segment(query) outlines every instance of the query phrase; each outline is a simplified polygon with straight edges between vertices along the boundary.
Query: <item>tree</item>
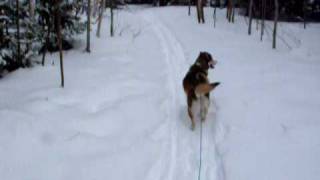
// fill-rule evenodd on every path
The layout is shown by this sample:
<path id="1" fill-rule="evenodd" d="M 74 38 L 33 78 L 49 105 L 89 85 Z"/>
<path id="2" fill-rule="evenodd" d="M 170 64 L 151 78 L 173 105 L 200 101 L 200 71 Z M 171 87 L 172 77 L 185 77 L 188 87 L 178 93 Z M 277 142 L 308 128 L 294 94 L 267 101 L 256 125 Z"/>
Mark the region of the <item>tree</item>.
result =
<path id="1" fill-rule="evenodd" d="M 57 30 L 56 32 L 57 21 L 53 15 L 56 13 L 55 11 L 56 2 L 52 0 L 40 0 L 36 5 L 36 24 L 39 26 L 36 31 L 37 41 L 40 41 L 41 47 L 39 51 L 42 53 L 42 63 L 44 66 L 46 52 L 50 52 L 59 51 L 58 39 Z M 75 34 L 82 33 L 85 29 L 85 24 L 80 21 L 79 13 L 78 15 L 79 10 L 77 10 L 81 5 L 79 0 L 75 0 L 71 1 L 67 0 L 60 0 L 61 2 L 59 6 L 60 10 L 61 24 L 62 48 L 64 50 L 68 50 L 72 48 L 71 40 Z"/>
<path id="2" fill-rule="evenodd" d="M 304 29 L 306 29 L 306 18 L 307 4 L 307 0 L 304 0 L 303 5 L 303 15 Z"/>
<path id="3" fill-rule="evenodd" d="M 227 0 L 227 18 L 229 22 L 234 22 L 234 4 L 233 0 Z"/>
<path id="4" fill-rule="evenodd" d="M 275 9 L 274 11 L 275 13 L 274 18 L 274 22 L 273 37 L 273 43 L 272 43 L 273 45 L 272 46 L 274 50 L 276 47 L 276 39 L 277 31 L 277 27 L 279 12 L 279 5 L 278 0 L 274 0 L 275 5 Z"/>
<path id="5" fill-rule="evenodd" d="M 191 0 L 188 0 L 188 14 L 190 17 L 191 13 Z"/>
<path id="6" fill-rule="evenodd" d="M 203 1 L 201 0 L 197 0 L 197 13 L 198 23 L 205 23 L 203 5 Z"/>
<path id="7" fill-rule="evenodd" d="M 19 18 L 20 20 L 19 15 L 20 17 L 19 12 L 19 7 L 20 9 L 19 5 L 19 3 L 20 5 L 19 0 L 16 0 L 16 19 L 17 35 L 16 33 L 17 39 L 17 62 L 19 62 L 20 64 L 21 58 L 21 51 L 20 36 L 20 23 Z"/>
<path id="8" fill-rule="evenodd" d="M 261 7 L 261 33 L 260 40 L 262 41 L 263 39 L 265 24 L 266 8 L 266 0 L 262 0 Z"/>
<path id="9" fill-rule="evenodd" d="M 248 35 L 251 35 L 251 31 L 252 21 L 252 16 L 253 4 L 253 0 L 250 0 L 249 7 L 249 24 L 248 31 Z"/>
<path id="10" fill-rule="evenodd" d="M 61 86 L 63 89 L 64 85 L 64 75 L 63 64 L 63 60 L 62 43 L 61 26 L 61 18 L 60 11 L 61 11 L 60 7 L 61 1 L 59 0 L 55 0 L 56 3 L 54 4 L 56 5 L 55 10 L 55 17 L 57 21 L 57 25 L 56 29 L 58 38 L 59 54 L 60 60 L 60 65 L 61 81 Z"/>
<path id="11" fill-rule="evenodd" d="M 232 4 L 232 13 L 231 22 L 234 23 L 235 19 L 235 2 L 232 0 L 233 1 Z"/>
<path id="12" fill-rule="evenodd" d="M 99 14 L 98 21 L 98 25 L 96 35 L 98 37 L 100 37 L 100 32 L 102 20 L 103 14 L 105 7 L 105 2 L 106 1 L 102 0 L 100 2 Z"/>
<path id="13" fill-rule="evenodd" d="M 87 15 L 87 43 L 86 50 L 89 54 L 90 52 L 90 39 L 91 23 L 91 0 L 88 0 Z"/>
<path id="14" fill-rule="evenodd" d="M 214 23 L 214 29 L 216 25 L 216 10 L 217 4 L 215 0 L 214 9 L 213 17 Z"/>
<path id="15" fill-rule="evenodd" d="M 32 18 L 33 20 L 35 13 L 35 0 L 29 0 L 29 14 L 30 18 Z"/>
<path id="16" fill-rule="evenodd" d="M 26 67 L 31 65 L 30 60 L 31 56 L 35 54 L 30 47 L 34 39 L 34 26 L 36 26 L 30 19 L 28 11 L 28 3 L 25 1 L 12 0 L 14 1 L 4 1 L 0 2 L 0 43 L 0 74 L 2 70 L 12 71 L 20 67 Z"/>
<path id="17" fill-rule="evenodd" d="M 114 8 L 113 5 L 114 7 L 113 0 L 110 0 L 110 11 L 111 15 L 110 26 L 110 36 L 113 37 L 114 35 L 114 17 L 113 8 Z"/>

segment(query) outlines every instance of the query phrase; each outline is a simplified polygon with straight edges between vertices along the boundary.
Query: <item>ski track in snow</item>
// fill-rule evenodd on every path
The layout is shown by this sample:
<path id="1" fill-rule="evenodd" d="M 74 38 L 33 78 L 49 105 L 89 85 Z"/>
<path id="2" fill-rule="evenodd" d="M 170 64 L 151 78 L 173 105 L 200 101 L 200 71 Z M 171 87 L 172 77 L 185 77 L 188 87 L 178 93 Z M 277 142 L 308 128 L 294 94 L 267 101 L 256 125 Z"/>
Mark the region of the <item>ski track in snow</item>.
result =
<path id="1" fill-rule="evenodd" d="M 170 129 L 171 137 L 171 150 L 169 167 L 167 179 L 197 179 L 199 166 L 200 147 L 200 121 L 198 118 L 197 127 L 198 127 L 194 132 L 190 130 L 190 121 L 186 111 L 186 102 L 182 88 L 182 80 L 189 67 L 188 67 L 182 46 L 166 26 L 149 10 L 138 13 L 144 20 L 150 24 L 161 45 L 164 56 L 164 59 L 167 64 L 168 76 L 167 88 L 169 89 L 168 100 L 168 117 L 167 121 L 171 125 Z M 220 155 L 216 147 L 215 138 L 215 133 L 224 133 L 221 131 L 217 132 L 218 128 L 215 127 L 216 118 L 217 118 L 214 112 L 209 112 L 207 119 L 203 124 L 202 160 L 201 179 L 220 180 L 225 180 L 224 169 Z M 215 109 L 215 104 L 211 101 L 211 108 Z"/>

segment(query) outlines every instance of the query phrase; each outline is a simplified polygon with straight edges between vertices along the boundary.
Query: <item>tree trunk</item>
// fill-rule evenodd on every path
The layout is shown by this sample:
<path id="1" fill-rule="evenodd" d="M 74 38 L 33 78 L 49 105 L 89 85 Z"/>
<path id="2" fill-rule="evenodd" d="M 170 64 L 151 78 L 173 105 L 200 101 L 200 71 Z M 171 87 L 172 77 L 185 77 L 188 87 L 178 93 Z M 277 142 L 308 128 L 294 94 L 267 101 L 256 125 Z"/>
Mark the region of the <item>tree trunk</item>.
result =
<path id="1" fill-rule="evenodd" d="M 272 46 L 274 50 L 276 47 L 276 41 L 277 29 L 278 17 L 279 11 L 279 7 L 278 0 L 273 1 L 275 2 L 275 13 L 274 22 L 273 37 L 273 44 Z"/>
<path id="2" fill-rule="evenodd" d="M 214 22 L 214 29 L 216 26 L 216 4 L 215 4 L 213 16 Z"/>
<path id="3" fill-rule="evenodd" d="M 202 0 L 197 0 L 197 11 L 198 23 L 205 23 L 204 16 L 204 9 Z"/>
<path id="4" fill-rule="evenodd" d="M 200 12 L 200 8 L 201 0 L 197 0 L 197 15 L 198 23 L 201 23 L 201 18 L 200 15 L 201 17 Z"/>
<path id="5" fill-rule="evenodd" d="M 304 29 L 306 29 L 306 14 L 307 8 L 307 4 L 306 0 L 304 0 L 303 7 L 303 13 L 304 19 L 303 17 L 304 25 Z"/>
<path id="6" fill-rule="evenodd" d="M 204 12 L 204 5 L 203 0 L 201 0 L 201 13 L 202 23 L 205 23 Z"/>
<path id="7" fill-rule="evenodd" d="M 102 20 L 103 14 L 105 8 L 105 4 L 104 0 L 101 0 L 99 11 L 98 24 L 96 36 L 99 37 L 100 37 L 100 32 Z"/>
<path id="8" fill-rule="evenodd" d="M 100 3 L 98 1 L 100 0 L 93 0 L 93 2 L 91 3 L 93 3 L 92 7 L 93 13 L 92 11 L 92 16 L 95 18 L 97 14 L 97 11 L 99 11 Z M 102 0 L 99 1 L 101 2 Z"/>
<path id="9" fill-rule="evenodd" d="M 261 33 L 260 40 L 262 41 L 263 39 L 265 24 L 266 7 L 266 0 L 262 0 L 261 11 L 262 12 L 261 15 Z"/>
<path id="10" fill-rule="evenodd" d="M 232 14 L 231 21 L 233 24 L 235 20 L 235 2 L 232 2 L 232 12 L 231 10 Z M 234 0 L 232 0 L 232 1 L 233 1 Z"/>
<path id="11" fill-rule="evenodd" d="M 188 14 L 190 17 L 191 13 L 191 0 L 188 0 Z"/>
<path id="12" fill-rule="evenodd" d="M 157 6 L 158 2 L 158 0 L 153 0 L 153 6 Z"/>
<path id="13" fill-rule="evenodd" d="M 165 6 L 166 4 L 166 0 L 159 0 L 159 6 Z"/>
<path id="14" fill-rule="evenodd" d="M 90 49 L 90 39 L 91 23 L 91 0 L 88 0 L 87 15 L 87 43 L 86 50 L 89 54 L 91 50 Z"/>
<path id="15" fill-rule="evenodd" d="M 114 35 L 114 20 L 113 5 L 113 0 L 110 0 L 110 11 L 111 15 L 110 26 L 110 36 L 113 37 Z"/>
<path id="16" fill-rule="evenodd" d="M 63 60 L 62 43 L 61 26 L 61 16 L 59 10 L 60 12 L 59 4 L 60 6 L 61 1 L 57 0 L 56 1 L 56 8 L 55 12 L 56 10 L 57 25 L 56 30 L 57 30 L 56 34 L 57 32 L 58 42 L 59 49 L 60 65 L 61 81 L 61 86 L 63 89 L 64 85 L 64 77 Z"/>
<path id="17" fill-rule="evenodd" d="M 34 11 L 35 13 L 35 0 L 29 0 L 29 14 L 31 19 L 35 18 L 34 17 L 34 13 L 35 15 Z"/>
<path id="18" fill-rule="evenodd" d="M 49 42 L 50 32 L 50 28 L 49 24 L 51 23 L 48 23 L 47 35 L 45 40 L 45 44 L 43 54 L 42 61 L 42 65 L 43 67 L 45 63 L 45 59 L 46 53 L 48 49 Z M 44 30 L 45 32 L 45 27 Z"/>
<path id="19" fill-rule="evenodd" d="M 233 9 L 232 11 L 233 7 L 233 2 L 232 1 L 234 0 L 228 0 L 228 22 L 231 22 L 232 20 L 232 13 Z"/>
<path id="20" fill-rule="evenodd" d="M 20 35 L 20 23 L 19 19 L 20 21 L 19 13 L 20 15 L 19 10 L 19 0 L 16 0 L 16 16 L 17 20 L 16 18 L 17 32 L 17 54 L 18 52 L 17 57 L 17 62 L 20 64 L 22 64 L 21 57 L 21 50 Z"/>
<path id="21" fill-rule="evenodd" d="M 249 7 L 249 24 L 248 31 L 248 35 L 251 35 L 251 31 L 252 21 L 252 14 L 253 4 L 253 0 L 250 0 Z"/>

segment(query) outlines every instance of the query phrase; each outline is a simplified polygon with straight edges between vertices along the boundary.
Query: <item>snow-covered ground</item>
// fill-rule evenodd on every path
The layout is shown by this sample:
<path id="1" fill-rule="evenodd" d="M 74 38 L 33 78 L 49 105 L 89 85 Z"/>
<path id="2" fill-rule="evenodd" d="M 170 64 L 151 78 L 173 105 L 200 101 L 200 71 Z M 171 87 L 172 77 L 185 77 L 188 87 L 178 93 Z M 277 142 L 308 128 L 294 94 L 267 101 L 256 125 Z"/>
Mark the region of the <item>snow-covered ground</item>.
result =
<path id="1" fill-rule="evenodd" d="M 254 30 L 252 36 L 246 35 L 247 27 L 244 17 L 237 16 L 235 24 L 225 22 L 225 10 L 218 10 L 217 27 L 213 28 L 212 9 L 205 9 L 207 24 L 197 25 L 194 8 L 191 17 L 187 16 L 187 7 L 147 8 L 135 8 L 131 7 L 116 12 L 116 36 L 111 39 L 108 34 L 109 19 L 104 18 L 101 39 L 95 38 L 95 26 L 92 32 L 92 54 L 84 53 L 85 35 L 80 36 L 79 46 L 75 49 L 65 53 L 65 89 L 59 88 L 59 63 L 57 54 L 48 57 L 47 65 L 43 67 L 38 66 L 30 69 L 21 69 L 0 80 L 0 180 L 100 180 L 104 179 L 117 180 L 131 179 L 162 180 L 193 180 L 198 178 L 200 124 L 198 120 L 195 132 L 190 130 L 190 121 L 187 116 L 185 99 L 182 87 L 182 79 L 200 51 L 209 51 L 218 61 L 217 67 L 209 73 L 211 81 L 218 81 L 222 83 L 211 96 L 211 105 L 207 121 L 203 123 L 203 146 L 201 180 L 299 180 L 303 179 L 316 180 L 320 177 L 320 42 L 320 24 L 309 24 L 306 30 L 299 24 L 280 23 L 278 46 L 277 50 L 271 50 L 271 29 L 267 31 L 263 43 L 259 39 L 259 32 Z"/>

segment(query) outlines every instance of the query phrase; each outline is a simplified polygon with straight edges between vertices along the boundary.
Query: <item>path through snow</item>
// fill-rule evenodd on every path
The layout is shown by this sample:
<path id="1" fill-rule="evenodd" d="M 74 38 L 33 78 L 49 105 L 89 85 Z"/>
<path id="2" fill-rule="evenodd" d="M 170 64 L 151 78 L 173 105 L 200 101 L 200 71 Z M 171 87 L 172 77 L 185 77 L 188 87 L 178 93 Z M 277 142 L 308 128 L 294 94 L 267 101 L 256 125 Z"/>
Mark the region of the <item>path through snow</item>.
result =
<path id="1" fill-rule="evenodd" d="M 195 132 L 190 130 L 190 121 L 186 111 L 186 101 L 182 87 L 182 80 L 189 67 L 184 54 L 184 51 L 180 43 L 163 23 L 152 12 L 152 10 L 147 10 L 139 13 L 151 26 L 159 40 L 163 51 L 165 60 L 167 64 L 168 74 L 168 81 L 170 90 L 169 99 L 171 102 L 168 108 L 170 108 L 170 114 L 169 118 L 172 124 L 171 130 L 172 142 L 171 163 L 170 179 L 197 179 L 198 175 L 200 148 L 200 127 L 200 121 L 197 117 L 197 125 L 198 127 Z M 217 151 L 214 138 L 217 129 L 214 124 L 216 117 L 214 112 L 214 103 L 212 102 L 211 110 L 203 127 L 203 143 L 201 179 L 224 180 L 224 171 L 220 155 Z"/>

